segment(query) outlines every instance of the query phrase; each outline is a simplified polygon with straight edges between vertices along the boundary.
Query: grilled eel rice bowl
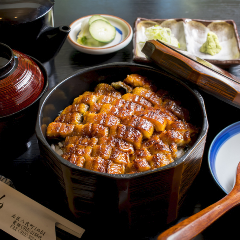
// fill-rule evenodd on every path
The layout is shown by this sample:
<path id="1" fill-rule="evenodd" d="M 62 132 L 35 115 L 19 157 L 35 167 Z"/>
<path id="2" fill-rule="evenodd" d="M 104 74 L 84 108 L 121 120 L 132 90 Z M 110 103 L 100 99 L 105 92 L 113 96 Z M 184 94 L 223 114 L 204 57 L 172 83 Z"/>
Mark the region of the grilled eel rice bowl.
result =
<path id="1" fill-rule="evenodd" d="M 155 86 L 144 76 L 137 74 L 130 74 L 122 81 L 114 82 L 110 85 L 105 83 L 99 83 L 93 92 L 87 91 L 75 99 L 72 104 L 64 109 L 55 120 L 48 125 L 47 132 L 48 139 L 57 139 L 58 144 L 52 144 L 51 147 L 66 160 L 80 167 L 99 172 L 114 174 L 129 174 L 151 170 L 170 164 L 183 155 L 188 148 L 193 144 L 199 129 L 191 124 L 188 110 L 182 107 L 179 102 L 171 98 L 168 92 L 164 90 L 157 90 Z"/>

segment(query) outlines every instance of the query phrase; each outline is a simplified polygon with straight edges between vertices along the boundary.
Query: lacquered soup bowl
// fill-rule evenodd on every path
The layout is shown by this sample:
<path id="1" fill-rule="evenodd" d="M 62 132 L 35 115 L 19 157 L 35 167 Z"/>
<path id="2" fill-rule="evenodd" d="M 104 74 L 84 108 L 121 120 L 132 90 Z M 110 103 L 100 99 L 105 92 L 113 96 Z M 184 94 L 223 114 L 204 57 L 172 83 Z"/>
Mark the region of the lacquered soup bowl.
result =
<path id="1" fill-rule="evenodd" d="M 35 127 L 38 110 L 39 101 L 43 94 L 47 91 L 48 85 L 48 78 L 46 70 L 40 62 L 36 59 L 18 51 L 12 49 L 8 46 L 0 42 L 0 122 L 0 142 L 1 154 L 9 159 L 13 155 L 17 155 L 17 153 L 26 147 L 26 145 L 35 132 Z"/>

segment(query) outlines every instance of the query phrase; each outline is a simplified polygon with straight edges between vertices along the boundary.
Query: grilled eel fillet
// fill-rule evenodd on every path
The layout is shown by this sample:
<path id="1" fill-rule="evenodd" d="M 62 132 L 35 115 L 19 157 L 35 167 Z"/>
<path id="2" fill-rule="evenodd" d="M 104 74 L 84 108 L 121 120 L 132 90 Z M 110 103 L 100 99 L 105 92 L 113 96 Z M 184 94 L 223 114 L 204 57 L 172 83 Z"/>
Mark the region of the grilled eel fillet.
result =
<path id="1" fill-rule="evenodd" d="M 72 163 L 80 167 L 100 172 L 115 174 L 133 173 L 146 171 L 164 166 L 174 161 L 182 151 L 191 141 L 193 136 L 197 134 L 198 129 L 189 123 L 189 115 L 188 111 L 180 106 L 178 102 L 172 100 L 167 96 L 167 92 L 160 90 L 156 92 L 155 87 L 144 77 L 137 74 L 131 74 L 126 77 L 123 82 L 112 83 L 112 85 L 102 83 L 98 84 L 93 92 L 86 92 L 74 99 L 73 104 L 65 108 L 57 118 L 47 127 L 47 138 L 53 138 L 64 139 L 63 152 L 62 157 Z M 127 93 L 123 94 L 115 89 L 124 88 Z"/>

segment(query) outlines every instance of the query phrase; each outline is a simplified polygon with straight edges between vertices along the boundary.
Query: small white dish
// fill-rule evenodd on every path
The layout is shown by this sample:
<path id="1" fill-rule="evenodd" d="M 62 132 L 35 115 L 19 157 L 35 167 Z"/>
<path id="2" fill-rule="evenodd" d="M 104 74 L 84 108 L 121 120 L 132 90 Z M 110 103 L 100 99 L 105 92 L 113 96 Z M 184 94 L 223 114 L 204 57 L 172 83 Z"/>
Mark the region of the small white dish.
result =
<path id="1" fill-rule="evenodd" d="M 111 42 L 101 47 L 90 47 L 77 43 L 77 37 L 81 29 L 82 22 L 87 18 L 89 19 L 92 15 L 90 15 L 80 18 L 76 20 L 72 23 L 70 25 L 71 30 L 68 36 L 68 40 L 71 45 L 77 50 L 84 53 L 98 55 L 106 54 L 118 51 L 128 45 L 132 39 L 133 33 L 132 29 L 128 22 L 118 17 L 110 15 L 102 14 L 96 14 L 102 16 L 108 20 L 116 29 L 116 35 L 115 39 Z"/>
<path id="2" fill-rule="evenodd" d="M 240 122 L 236 122 L 222 130 L 214 139 L 210 147 L 208 154 L 208 161 L 210 170 L 213 177 L 216 182 L 227 195 L 232 189 L 235 182 L 237 166 L 240 160 L 240 149 L 239 145 L 240 141 Z"/>

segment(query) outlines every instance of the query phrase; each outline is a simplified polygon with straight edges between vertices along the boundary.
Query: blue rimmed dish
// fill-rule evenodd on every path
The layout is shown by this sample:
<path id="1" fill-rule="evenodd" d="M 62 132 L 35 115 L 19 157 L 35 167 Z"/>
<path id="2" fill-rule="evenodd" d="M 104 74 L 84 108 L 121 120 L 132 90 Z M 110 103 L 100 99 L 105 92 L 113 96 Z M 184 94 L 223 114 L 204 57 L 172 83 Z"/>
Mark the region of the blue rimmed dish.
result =
<path id="1" fill-rule="evenodd" d="M 239 146 L 240 138 L 240 121 L 235 123 L 234 123 L 225 128 L 220 132 L 218 134 L 214 139 L 209 149 L 208 156 L 208 162 L 211 173 L 214 179 L 221 189 L 227 194 L 232 190 L 235 181 L 236 171 L 237 166 L 240 160 L 240 150 Z"/>
<path id="2" fill-rule="evenodd" d="M 84 20 L 89 19 L 94 15 L 89 15 L 78 19 L 74 21 L 74 22 L 70 24 L 71 31 L 69 35 L 68 36 L 68 42 L 77 50 L 84 53 L 96 55 L 101 55 L 110 53 L 115 52 L 127 46 L 130 42 L 132 40 L 133 32 L 132 28 L 129 23 L 122 19 L 118 17 L 110 15 L 102 14 L 97 14 L 102 16 L 105 18 L 115 27 L 116 31 L 116 35 L 113 41 L 103 46 L 97 47 L 92 47 L 84 45 L 82 45 L 77 42 L 77 38 L 81 30 L 81 27 Z"/>

